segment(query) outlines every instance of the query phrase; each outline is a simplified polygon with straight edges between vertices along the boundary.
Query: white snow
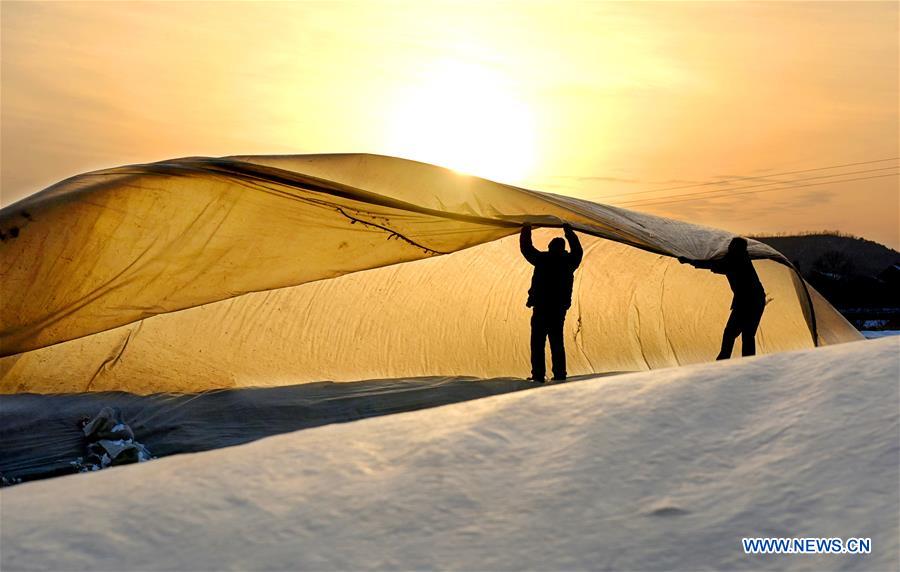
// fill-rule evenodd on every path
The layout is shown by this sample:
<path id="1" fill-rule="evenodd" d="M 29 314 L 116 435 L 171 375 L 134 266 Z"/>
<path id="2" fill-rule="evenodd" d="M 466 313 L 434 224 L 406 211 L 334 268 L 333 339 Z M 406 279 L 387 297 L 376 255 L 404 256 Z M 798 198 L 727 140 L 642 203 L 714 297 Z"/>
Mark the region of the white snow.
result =
<path id="1" fill-rule="evenodd" d="M 849 343 L 827 348 L 574 382 L 425 410 L 300 431 L 235 447 L 15 486 L 2 493 L 2 569 L 171 570 L 272 569 L 685 570 L 711 569 L 898 570 L 900 547 L 900 338 Z M 871 555 L 744 555 L 741 537 L 871 537 Z"/>
<path id="2" fill-rule="evenodd" d="M 860 332 L 865 338 L 870 339 L 876 339 L 891 336 L 900 336 L 900 330 L 865 330 Z"/>

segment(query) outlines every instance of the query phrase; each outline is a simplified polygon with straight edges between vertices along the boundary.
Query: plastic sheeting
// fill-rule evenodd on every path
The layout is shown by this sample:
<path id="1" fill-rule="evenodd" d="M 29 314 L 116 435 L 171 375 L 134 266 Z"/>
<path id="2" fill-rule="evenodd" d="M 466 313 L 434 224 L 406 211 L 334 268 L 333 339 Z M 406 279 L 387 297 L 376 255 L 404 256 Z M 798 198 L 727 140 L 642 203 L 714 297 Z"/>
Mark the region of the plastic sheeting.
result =
<path id="1" fill-rule="evenodd" d="M 530 267 L 521 259 L 514 237 L 523 222 L 555 227 L 567 222 L 588 237 L 565 332 L 572 375 L 652 368 L 713 359 L 731 296 L 724 278 L 677 264 L 671 256 L 706 259 L 722 255 L 733 235 L 726 232 L 575 199 L 495 183 L 422 163 L 371 155 L 315 155 L 279 157 L 191 158 L 104 170 L 76 176 L 0 211 L 2 294 L 0 389 L 4 392 L 65 392 L 121 390 L 143 393 L 304 382 L 439 375 L 526 375 L 528 314 L 524 304 Z M 783 256 L 765 245 L 751 240 L 749 249 L 771 300 L 760 328 L 758 350 L 769 352 L 858 339 L 858 333 L 823 300 L 813 298 Z M 555 231 L 535 233 L 540 248 Z"/>
<path id="2" fill-rule="evenodd" d="M 140 396 L 122 392 L 93 392 L 74 395 L 47 395 L 21 394 L 0 396 L 0 408 L 4 415 L 0 432 L 0 484 L 10 484 L 78 472 L 84 468 L 80 461 L 85 452 L 85 434 L 78 424 L 79 418 L 95 416 L 107 407 L 115 407 L 134 432 L 134 437 L 157 457 L 208 450 L 245 443 L 264 437 L 323 425 L 442 405 L 530 388 L 536 385 L 522 380 L 429 377 L 406 380 L 374 380 L 336 384 L 325 382 L 268 388 L 250 388 L 204 392 L 197 395 L 161 394 Z"/>

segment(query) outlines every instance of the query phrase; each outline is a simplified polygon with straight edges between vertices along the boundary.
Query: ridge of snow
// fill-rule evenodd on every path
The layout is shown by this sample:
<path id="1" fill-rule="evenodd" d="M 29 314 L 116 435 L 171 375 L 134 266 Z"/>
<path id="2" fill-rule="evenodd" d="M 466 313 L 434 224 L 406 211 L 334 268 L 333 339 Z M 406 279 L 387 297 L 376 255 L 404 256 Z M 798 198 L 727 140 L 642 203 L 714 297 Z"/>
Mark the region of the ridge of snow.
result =
<path id="1" fill-rule="evenodd" d="M 244 445 L 16 486 L 0 492 L 2 519 L 0 561 L 4 570 L 211 569 L 457 569 L 506 570 L 539 569 L 694 570 L 698 569 L 897 570 L 900 561 L 900 339 L 888 338 L 817 349 L 594 379 L 276 436 Z M 872 553 L 867 555 L 744 555 L 741 537 L 871 537 Z"/>

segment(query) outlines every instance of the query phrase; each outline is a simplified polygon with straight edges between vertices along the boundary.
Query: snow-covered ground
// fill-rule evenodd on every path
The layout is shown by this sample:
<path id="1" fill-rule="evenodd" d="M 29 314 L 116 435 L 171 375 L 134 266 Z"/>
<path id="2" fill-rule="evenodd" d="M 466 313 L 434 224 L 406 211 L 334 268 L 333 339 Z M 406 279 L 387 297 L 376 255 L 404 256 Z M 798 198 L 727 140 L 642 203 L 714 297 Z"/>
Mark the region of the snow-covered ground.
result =
<path id="1" fill-rule="evenodd" d="M 299 431 L 233 447 L 16 486 L 2 492 L 2 570 L 55 569 L 63 570 L 370 569 L 560 570 L 565 569 L 670 570 L 726 569 L 897 570 L 900 551 L 900 338 L 846 344 L 822 349 L 624 375 L 547 387 L 430 409 Z M 871 537 L 871 555 L 744 555 L 740 538 L 755 537 Z"/>
<path id="2" fill-rule="evenodd" d="M 860 332 L 865 338 L 870 339 L 876 339 L 891 336 L 900 336 L 900 331 L 896 330 L 865 330 Z"/>

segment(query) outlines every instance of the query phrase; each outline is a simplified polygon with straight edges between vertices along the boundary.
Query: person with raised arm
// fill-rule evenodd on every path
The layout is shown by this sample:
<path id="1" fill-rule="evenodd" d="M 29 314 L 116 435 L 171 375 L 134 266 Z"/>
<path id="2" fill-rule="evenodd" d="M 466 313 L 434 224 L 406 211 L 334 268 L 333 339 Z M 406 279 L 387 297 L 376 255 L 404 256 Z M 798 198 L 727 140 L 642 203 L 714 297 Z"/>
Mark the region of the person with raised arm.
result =
<path id="1" fill-rule="evenodd" d="M 565 318 L 571 302 L 575 271 L 582 261 L 583 251 L 579 239 L 569 224 L 563 224 L 565 239 L 558 237 L 551 239 L 547 251 L 539 251 L 533 246 L 531 225 L 526 223 L 523 227 L 520 236 L 520 249 L 523 256 L 534 268 L 526 306 L 532 309 L 530 342 L 532 375 L 530 379 L 543 384 L 546 375 L 545 346 L 548 338 L 551 350 L 553 381 L 563 381 L 567 377 L 563 329 Z M 568 240 L 569 252 L 565 247 Z"/>

